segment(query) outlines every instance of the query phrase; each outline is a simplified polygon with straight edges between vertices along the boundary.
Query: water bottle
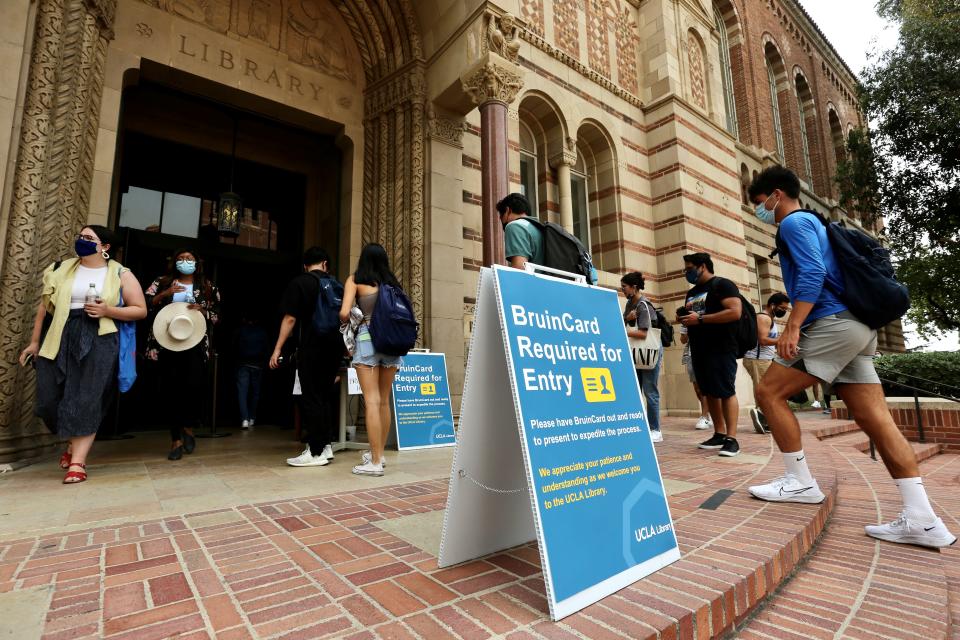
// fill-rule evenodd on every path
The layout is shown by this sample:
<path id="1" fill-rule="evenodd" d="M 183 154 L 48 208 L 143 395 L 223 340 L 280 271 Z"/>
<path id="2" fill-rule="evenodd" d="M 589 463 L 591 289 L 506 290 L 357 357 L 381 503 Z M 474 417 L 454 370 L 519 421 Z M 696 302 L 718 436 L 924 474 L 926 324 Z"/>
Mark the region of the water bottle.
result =
<path id="1" fill-rule="evenodd" d="M 95 283 L 91 282 L 89 285 L 85 298 L 85 304 L 94 304 L 99 302 L 100 296 L 96 289 Z"/>

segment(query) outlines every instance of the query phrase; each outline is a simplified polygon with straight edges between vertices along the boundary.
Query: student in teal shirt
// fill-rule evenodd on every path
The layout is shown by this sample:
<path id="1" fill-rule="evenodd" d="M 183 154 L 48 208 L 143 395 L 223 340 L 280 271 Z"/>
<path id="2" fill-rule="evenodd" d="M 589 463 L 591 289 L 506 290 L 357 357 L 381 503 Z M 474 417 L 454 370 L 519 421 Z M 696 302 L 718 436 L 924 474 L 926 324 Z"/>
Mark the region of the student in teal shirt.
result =
<path id="1" fill-rule="evenodd" d="M 544 265 L 544 250 L 542 232 L 532 223 L 526 220 L 526 216 L 530 215 L 531 211 L 530 205 L 525 196 L 519 193 L 511 193 L 497 203 L 496 208 L 499 214 L 501 223 L 504 227 L 505 245 L 505 254 L 511 267 L 522 269 L 527 262 Z"/>

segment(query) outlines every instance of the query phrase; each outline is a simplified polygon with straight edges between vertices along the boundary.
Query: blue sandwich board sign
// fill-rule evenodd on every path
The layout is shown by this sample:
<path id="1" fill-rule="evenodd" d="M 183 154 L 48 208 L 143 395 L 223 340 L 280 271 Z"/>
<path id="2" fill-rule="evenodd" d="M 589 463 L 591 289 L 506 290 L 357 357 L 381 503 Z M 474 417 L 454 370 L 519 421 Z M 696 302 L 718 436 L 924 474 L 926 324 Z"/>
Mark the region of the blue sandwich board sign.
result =
<path id="1" fill-rule="evenodd" d="M 565 617 L 677 560 L 680 554 L 615 291 L 505 267 L 482 270 L 459 429 L 441 543 L 440 566 L 447 566 L 536 539 L 539 546 L 552 619 Z"/>
<path id="2" fill-rule="evenodd" d="M 444 354 L 411 352 L 406 355 L 393 383 L 393 412 L 399 450 L 451 446 L 455 444 L 455 435 L 445 358 Z"/>

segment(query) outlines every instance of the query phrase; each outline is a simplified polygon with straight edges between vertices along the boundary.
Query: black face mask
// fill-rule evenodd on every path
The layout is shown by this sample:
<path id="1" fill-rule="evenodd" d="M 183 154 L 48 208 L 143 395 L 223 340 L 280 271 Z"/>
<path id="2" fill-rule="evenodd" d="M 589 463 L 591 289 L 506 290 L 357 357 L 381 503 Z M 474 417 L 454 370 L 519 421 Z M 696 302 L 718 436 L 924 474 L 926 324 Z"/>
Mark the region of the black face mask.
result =
<path id="1" fill-rule="evenodd" d="M 786 315 L 787 311 L 784 309 L 776 309 L 774 312 L 775 317 L 780 318 L 784 317 Z"/>

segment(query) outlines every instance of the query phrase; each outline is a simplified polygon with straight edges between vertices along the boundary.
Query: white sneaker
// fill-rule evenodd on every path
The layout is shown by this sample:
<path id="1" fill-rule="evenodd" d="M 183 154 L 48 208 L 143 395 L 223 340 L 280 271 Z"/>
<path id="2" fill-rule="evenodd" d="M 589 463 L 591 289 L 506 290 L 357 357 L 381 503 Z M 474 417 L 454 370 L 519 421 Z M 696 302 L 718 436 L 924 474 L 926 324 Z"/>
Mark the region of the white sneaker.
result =
<path id="1" fill-rule="evenodd" d="M 320 466 L 324 466 L 330 462 L 321 455 L 319 456 L 313 456 L 308 445 L 303 452 L 299 456 L 287 459 L 286 462 L 289 466 L 299 467 Z"/>
<path id="2" fill-rule="evenodd" d="M 755 497 L 763 500 L 777 502 L 792 502 L 816 504 L 822 502 L 826 497 L 819 488 L 815 479 L 810 483 L 801 483 L 797 477 L 791 474 L 786 475 L 775 479 L 767 484 L 748 487 L 749 492 Z"/>
<path id="3" fill-rule="evenodd" d="M 328 461 L 333 461 L 334 457 L 334 452 L 333 454 L 332 446 L 329 444 L 324 447 L 324 448 L 320 456 L 324 458 Z"/>
<path id="4" fill-rule="evenodd" d="M 932 522 L 924 524 L 907 518 L 905 512 L 901 512 L 897 519 L 888 524 L 864 526 L 867 535 L 878 539 L 898 543 L 916 545 L 935 548 L 947 547 L 955 543 L 957 538 L 950 533 L 939 517 Z"/>
<path id="5" fill-rule="evenodd" d="M 820 402 L 815 400 L 815 401 L 812 402 L 811 407 L 811 408 L 815 409 L 819 409 L 822 407 L 821 406 Z"/>
<path id="6" fill-rule="evenodd" d="M 352 473 L 357 475 L 384 476 L 383 464 L 378 464 L 374 465 L 372 462 L 365 462 L 364 464 L 353 467 Z"/>
<path id="7" fill-rule="evenodd" d="M 658 443 L 663 441 L 663 436 L 661 430 L 650 430 L 651 438 L 652 442 Z"/>
<path id="8" fill-rule="evenodd" d="M 701 416 L 698 420 L 695 426 L 695 430 L 703 430 L 712 429 L 713 427 L 712 419 L 704 416 Z"/>
<path id="9" fill-rule="evenodd" d="M 365 451 L 362 455 L 362 462 L 365 464 L 372 464 L 372 455 L 370 451 Z M 381 464 L 385 469 L 386 465 L 387 467 L 385 457 L 381 457 Z"/>
<path id="10" fill-rule="evenodd" d="M 245 419 L 243 419 L 241 425 L 241 429 L 245 429 L 244 430 L 248 429 L 250 425 L 250 421 Z"/>

